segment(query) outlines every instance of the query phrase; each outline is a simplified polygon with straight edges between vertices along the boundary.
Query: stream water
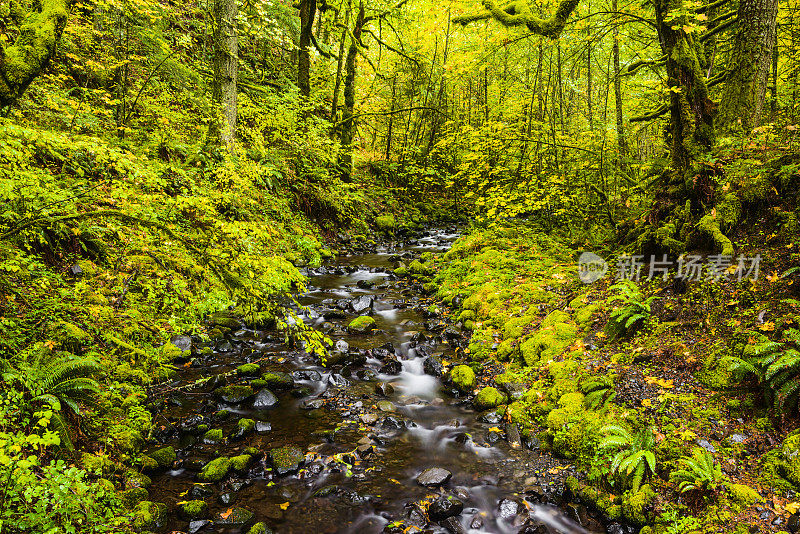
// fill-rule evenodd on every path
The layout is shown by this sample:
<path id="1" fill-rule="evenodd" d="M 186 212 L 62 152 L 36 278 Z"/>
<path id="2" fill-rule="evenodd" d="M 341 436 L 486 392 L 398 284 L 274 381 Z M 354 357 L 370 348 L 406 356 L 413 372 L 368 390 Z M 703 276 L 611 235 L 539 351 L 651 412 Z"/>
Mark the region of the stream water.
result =
<path id="1" fill-rule="evenodd" d="M 494 412 L 477 413 L 442 382 L 436 360 L 451 360 L 457 348 L 468 343 L 458 326 L 425 311 L 431 303 L 417 286 L 395 278 L 391 271 L 399 258 L 407 261 L 425 251 L 445 251 L 459 235 L 453 230 L 440 229 L 365 253 L 346 256 L 320 268 L 308 269 L 309 288 L 299 299 L 303 320 L 331 336 L 336 348 L 327 367 L 301 349 L 287 346 L 279 333 L 242 328 L 212 345 L 213 352 L 188 364 L 161 405 L 156 421 L 160 442 L 175 447 L 179 458 L 172 469 L 152 475 L 151 499 L 166 503 L 173 512 L 164 531 L 199 532 L 246 532 L 253 523 L 261 520 L 278 533 L 369 533 L 392 532 L 539 533 L 630 532 L 621 525 L 605 525 L 581 505 L 568 501 L 561 481 L 573 469 L 539 450 L 535 439 L 526 442 Z M 264 394 L 270 409 L 254 409 L 252 397 L 223 401 L 213 390 L 227 384 L 249 384 L 261 376 L 242 377 L 231 371 L 246 362 L 257 362 L 261 373 L 280 372 L 293 377 L 281 391 L 273 387 L 275 400 Z M 215 457 L 237 455 L 257 452 L 249 466 L 214 483 L 197 483 L 199 468 Z M 283 446 L 297 446 L 304 455 L 299 468 L 279 475 L 273 467 L 271 451 Z M 206 517 L 191 520 L 179 513 L 181 501 L 202 499 L 211 507 Z M 369 334 L 349 334 L 345 326 L 359 314 L 375 318 L 377 330 Z M 217 443 L 203 438 L 205 428 L 221 428 L 226 439 Z M 237 424 L 244 417 L 258 422 L 253 432 L 239 432 Z M 213 374 L 214 378 L 199 388 L 180 387 Z"/>

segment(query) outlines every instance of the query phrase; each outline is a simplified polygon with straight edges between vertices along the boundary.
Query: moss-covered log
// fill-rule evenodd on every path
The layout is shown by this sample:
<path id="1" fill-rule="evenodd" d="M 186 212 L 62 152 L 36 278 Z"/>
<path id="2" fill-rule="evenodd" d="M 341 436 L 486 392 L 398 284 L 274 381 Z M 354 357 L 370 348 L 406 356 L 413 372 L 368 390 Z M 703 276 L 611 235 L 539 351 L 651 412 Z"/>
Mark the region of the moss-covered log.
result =
<path id="1" fill-rule="evenodd" d="M 0 48 L 0 107 L 9 106 L 21 96 L 32 82 L 46 67 L 54 53 L 68 18 L 69 0 L 43 0 L 39 3 L 40 9 L 28 13 L 21 17 L 20 31 L 18 37 L 11 46 Z"/>

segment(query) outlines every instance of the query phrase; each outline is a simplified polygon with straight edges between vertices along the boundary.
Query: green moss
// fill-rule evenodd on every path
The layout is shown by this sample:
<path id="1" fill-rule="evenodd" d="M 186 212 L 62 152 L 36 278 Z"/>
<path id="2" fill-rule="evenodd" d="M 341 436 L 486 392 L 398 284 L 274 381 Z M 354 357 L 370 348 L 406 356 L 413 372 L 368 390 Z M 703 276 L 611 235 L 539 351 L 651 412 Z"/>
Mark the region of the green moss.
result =
<path id="1" fill-rule="evenodd" d="M 128 509 L 132 509 L 140 503 L 140 502 L 145 501 L 149 498 L 149 493 L 144 487 L 134 487 L 118 493 L 121 503 Z"/>
<path id="2" fill-rule="evenodd" d="M 203 436 L 203 440 L 210 442 L 219 442 L 223 440 L 223 430 L 219 428 L 215 428 L 217 429 L 212 429 L 205 432 Z"/>
<path id="3" fill-rule="evenodd" d="M 474 321 L 476 318 L 476 314 L 474 310 L 465 309 L 461 311 L 456 320 L 462 322 L 470 321 Z"/>
<path id="4" fill-rule="evenodd" d="M 109 432 L 109 435 L 113 441 L 116 448 L 120 451 L 128 454 L 132 454 L 139 451 L 144 445 L 144 439 L 139 431 L 130 428 L 122 425 L 114 425 Z"/>
<path id="5" fill-rule="evenodd" d="M 532 337 L 523 343 L 520 348 L 525 365 L 536 366 L 554 359 L 576 340 L 578 329 L 576 324 L 571 321 L 568 315 L 559 309 L 550 313 L 542 322 L 539 328 Z"/>
<path id="6" fill-rule="evenodd" d="M 149 501 L 144 501 L 137 504 L 133 511 L 133 523 L 135 528 L 143 531 L 147 530 L 154 531 L 164 526 L 167 518 L 167 506 L 162 503 L 157 503 Z"/>
<path id="7" fill-rule="evenodd" d="M 245 376 L 257 376 L 260 372 L 260 368 L 257 364 L 253 363 L 247 363 L 240 365 L 237 369 L 237 374 Z"/>
<path id="8" fill-rule="evenodd" d="M 369 332 L 375 329 L 376 325 L 375 319 L 371 317 L 367 316 L 361 316 L 354 319 L 349 323 L 347 329 L 352 333 L 361 334 Z"/>
<path id="9" fill-rule="evenodd" d="M 501 406 L 507 402 L 506 396 L 493 387 L 485 387 L 480 390 L 473 401 L 474 407 L 478 410 L 484 410 Z"/>
<path id="10" fill-rule="evenodd" d="M 375 221 L 376 227 L 380 230 L 386 232 L 390 232 L 395 228 L 396 224 L 395 217 L 392 214 L 375 217 Z"/>
<path id="11" fill-rule="evenodd" d="M 597 302 L 580 308 L 575 313 L 575 320 L 579 327 L 585 328 L 591 324 L 593 316 L 604 309 L 604 302 Z"/>
<path id="12" fill-rule="evenodd" d="M 260 522 L 255 524 L 248 530 L 247 534 L 273 534 L 273 532 L 264 522 Z"/>
<path id="13" fill-rule="evenodd" d="M 474 371 L 468 365 L 459 365 L 450 370 L 449 379 L 458 390 L 465 393 L 470 391 L 475 387 L 476 379 Z"/>
<path id="14" fill-rule="evenodd" d="M 250 464 L 252 460 L 252 456 L 248 454 L 243 454 L 231 458 L 231 468 L 237 471 L 245 471 Z"/>
<path id="15" fill-rule="evenodd" d="M 86 452 L 82 456 L 82 463 L 85 470 L 103 475 L 107 475 L 113 472 L 116 466 L 112 460 L 105 455 L 101 454 L 94 454 Z"/>
<path id="16" fill-rule="evenodd" d="M 394 274 L 399 277 L 404 277 L 408 275 L 408 271 L 406 267 L 402 265 L 393 270 Z"/>
<path id="17" fill-rule="evenodd" d="M 423 263 L 418 260 L 414 260 L 407 268 L 408 273 L 419 276 L 430 276 L 433 272 L 432 268 L 428 265 Z"/>
<path id="18" fill-rule="evenodd" d="M 295 472 L 304 461 L 305 456 L 300 448 L 293 446 L 286 446 L 271 450 L 269 455 L 273 467 L 279 475 Z"/>
<path id="19" fill-rule="evenodd" d="M 208 517 L 209 511 L 209 506 L 204 500 L 192 500 L 182 504 L 181 511 L 183 516 L 191 520 L 198 519 L 202 519 Z"/>
<path id="20" fill-rule="evenodd" d="M 800 431 L 795 431 L 785 439 L 781 448 L 781 459 L 783 462 L 783 471 L 785 478 L 797 486 L 800 486 Z"/>
<path id="21" fill-rule="evenodd" d="M 622 496 L 622 500 L 621 504 L 623 516 L 629 521 L 638 525 L 644 525 L 650 522 L 653 516 L 653 505 L 657 496 L 648 483 L 640 488 L 639 492 L 635 493 L 631 491 L 625 492 Z"/>
<path id="22" fill-rule="evenodd" d="M 742 484 L 729 484 L 728 489 L 732 500 L 742 506 L 745 507 L 764 500 L 758 492 L 749 486 Z"/>
<path id="23" fill-rule="evenodd" d="M 249 386 L 241 385 L 231 385 L 216 389 L 213 394 L 227 403 L 238 404 L 247 400 L 254 395 L 253 389 Z"/>
<path id="24" fill-rule="evenodd" d="M 247 418 L 243 418 L 238 421 L 237 425 L 243 432 L 248 433 L 254 430 L 255 426 L 255 420 Z"/>
<path id="25" fill-rule="evenodd" d="M 262 379 L 266 382 L 266 386 L 271 390 L 281 390 L 292 389 L 294 382 L 290 374 L 274 371 L 276 372 L 268 372 L 262 375 Z"/>
<path id="26" fill-rule="evenodd" d="M 227 475 L 231 468 L 231 459 L 226 457 L 221 457 L 211 461 L 203 467 L 198 475 L 198 479 L 202 482 L 217 482 L 223 479 Z"/>

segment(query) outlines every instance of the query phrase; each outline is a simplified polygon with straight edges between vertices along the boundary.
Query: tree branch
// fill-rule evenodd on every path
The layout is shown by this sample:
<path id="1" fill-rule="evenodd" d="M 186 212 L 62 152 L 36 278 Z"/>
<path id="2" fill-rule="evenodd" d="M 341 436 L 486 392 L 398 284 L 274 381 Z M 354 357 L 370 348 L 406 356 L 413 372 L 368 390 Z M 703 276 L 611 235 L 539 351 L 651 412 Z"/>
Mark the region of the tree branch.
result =
<path id="1" fill-rule="evenodd" d="M 458 24 L 465 25 L 478 20 L 493 18 L 505 26 L 526 26 L 531 33 L 554 39 L 558 37 L 563 30 L 567 20 L 578 4 L 580 0 L 561 0 L 555 13 L 550 19 L 543 19 L 534 15 L 526 0 L 515 0 L 502 6 L 498 5 L 495 0 L 483 0 L 483 6 L 488 11 L 476 14 L 456 17 L 452 21 Z"/>

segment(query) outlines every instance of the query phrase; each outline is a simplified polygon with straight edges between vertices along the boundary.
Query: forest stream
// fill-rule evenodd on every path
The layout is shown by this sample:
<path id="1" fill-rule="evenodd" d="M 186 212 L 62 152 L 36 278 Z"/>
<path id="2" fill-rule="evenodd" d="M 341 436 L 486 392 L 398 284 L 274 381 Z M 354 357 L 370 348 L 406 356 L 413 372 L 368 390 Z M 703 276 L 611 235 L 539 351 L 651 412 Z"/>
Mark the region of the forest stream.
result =
<path id="1" fill-rule="evenodd" d="M 154 499 L 172 505 L 199 498 L 211 504 L 212 521 L 173 516 L 164 529 L 193 532 L 237 532 L 260 520 L 280 533 L 463 532 L 580 534 L 608 529 L 582 505 L 570 502 L 560 478 L 548 473 L 573 471 L 558 460 L 538 451 L 536 439 L 523 440 L 514 424 L 508 424 L 493 410 L 478 414 L 441 381 L 441 363 L 467 344 L 460 330 L 442 318 L 428 316 L 421 291 L 391 276 L 392 260 L 413 258 L 423 251 L 444 252 L 459 235 L 452 228 L 425 232 L 421 237 L 393 246 L 379 246 L 373 253 L 341 257 L 330 264 L 308 270 L 309 288 L 299 299 L 303 320 L 328 334 L 335 344 L 326 368 L 302 350 L 287 346 L 276 332 L 241 329 L 214 347 L 201 366 L 186 366 L 154 423 L 161 428 L 161 441 L 177 449 L 177 467 L 153 478 Z M 197 483 L 199 469 L 215 457 L 240 457 L 252 454 L 217 483 Z M 260 378 L 255 372 L 249 379 L 235 369 L 248 362 L 257 362 L 269 387 L 223 389 L 225 383 L 244 385 Z M 376 329 L 367 334 L 347 333 L 346 324 L 360 314 L 374 317 Z M 217 442 L 205 431 L 220 426 L 225 437 Z M 185 388 L 200 378 L 217 375 L 198 388 Z M 616 523 L 607 531 L 625 533 L 626 528 Z"/>

